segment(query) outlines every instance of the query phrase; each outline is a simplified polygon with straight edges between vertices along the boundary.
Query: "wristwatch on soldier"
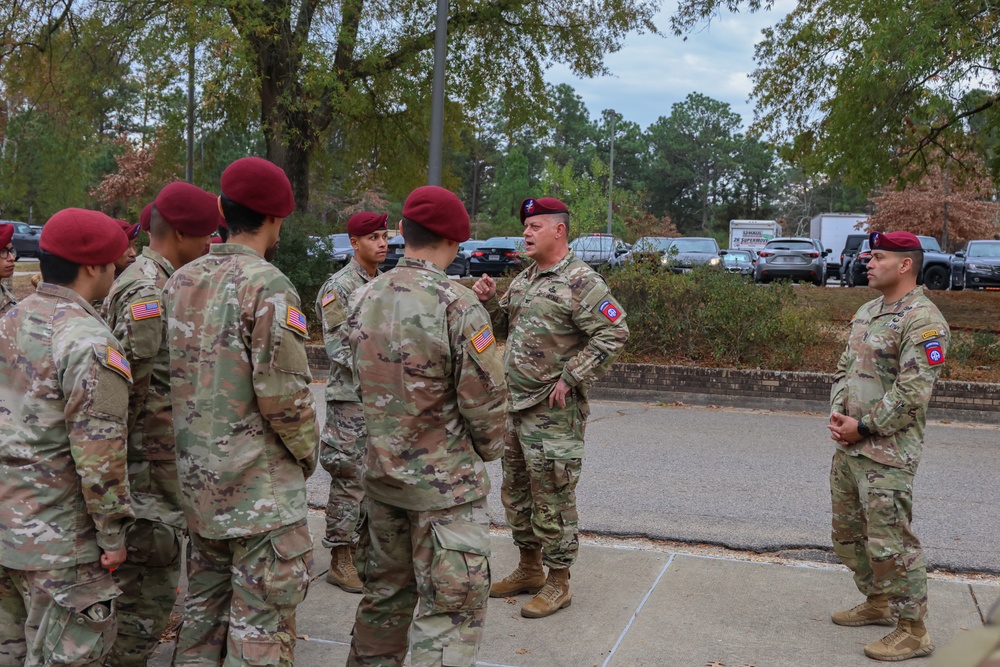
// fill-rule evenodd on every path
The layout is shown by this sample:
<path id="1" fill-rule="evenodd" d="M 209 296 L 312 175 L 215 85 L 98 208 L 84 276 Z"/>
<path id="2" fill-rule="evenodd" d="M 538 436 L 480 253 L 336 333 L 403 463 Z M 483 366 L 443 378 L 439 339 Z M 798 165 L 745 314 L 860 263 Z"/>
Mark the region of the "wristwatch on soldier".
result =
<path id="1" fill-rule="evenodd" d="M 863 439 L 869 437 L 873 434 L 870 429 L 863 421 L 863 419 L 858 419 L 857 430 L 859 434 Z"/>

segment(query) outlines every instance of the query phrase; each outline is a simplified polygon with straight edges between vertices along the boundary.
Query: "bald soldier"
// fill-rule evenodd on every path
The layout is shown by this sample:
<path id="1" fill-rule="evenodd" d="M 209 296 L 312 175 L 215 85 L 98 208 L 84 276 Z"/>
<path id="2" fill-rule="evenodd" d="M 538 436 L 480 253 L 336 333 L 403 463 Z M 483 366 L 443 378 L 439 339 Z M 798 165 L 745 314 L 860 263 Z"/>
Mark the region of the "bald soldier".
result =
<path id="1" fill-rule="evenodd" d="M 359 593 L 363 590 L 353 560 L 353 551 L 358 539 L 357 533 L 363 512 L 363 492 L 359 475 L 362 454 L 365 448 L 367 433 L 350 351 L 342 331 L 347 318 L 348 301 L 355 291 L 379 275 L 378 266 L 385 259 L 388 238 L 387 215 L 360 211 L 349 218 L 347 228 L 354 254 L 350 262 L 326 281 L 319 291 L 316 302 L 316 312 L 322 319 L 324 342 L 331 364 L 326 390 L 327 416 L 321 439 L 320 463 L 332 477 L 326 513 L 326 531 L 322 545 L 331 549 L 331 564 L 326 580 L 348 592 Z"/>
<path id="2" fill-rule="evenodd" d="M 926 559 L 911 526 L 913 482 L 922 453 L 926 412 L 935 382 L 944 366 L 950 334 L 947 322 L 916 281 L 923 264 L 923 251 L 918 238 L 909 232 L 873 233 L 870 237 L 871 258 L 867 266 L 869 285 L 882 295 L 862 306 L 853 317 L 849 341 L 839 361 L 831 394 L 831 415 L 828 427 L 837 446 L 830 471 L 833 548 L 844 564 L 853 571 L 855 583 L 867 600 L 850 610 L 834 612 L 832 621 L 841 626 L 894 625 L 897 629 L 863 649 L 869 659 L 899 661 L 929 654 L 935 649 L 924 622 L 927 611 Z"/>
<path id="3" fill-rule="evenodd" d="M 169 358 L 161 301 L 163 286 L 175 270 L 204 255 L 220 217 L 217 197 L 189 183 L 175 182 L 163 188 L 150 208 L 150 243 L 116 280 L 104 304 L 105 318 L 121 344 L 132 368 L 133 384 L 129 395 L 128 442 L 129 479 L 136 522 L 127 534 L 128 561 L 114 573 L 123 594 L 118 600 L 119 634 L 108 663 L 111 667 L 144 666 L 160 639 L 175 603 L 181 567 L 181 538 L 186 526 L 180 501 L 175 453 L 173 419 L 170 395 Z"/>
<path id="4" fill-rule="evenodd" d="M 212 244 L 209 254 L 176 270 L 163 289 L 163 307 L 166 316 L 175 440 L 181 499 L 192 545 L 188 566 L 189 585 L 174 665 L 293 665 L 296 609 L 307 593 L 312 562 L 312 542 L 306 520 L 306 478 L 315 470 L 318 440 L 305 346 L 308 331 L 299 296 L 286 276 L 271 264 L 284 219 L 295 209 L 290 181 L 279 167 L 259 157 L 237 159 L 222 172 L 220 201 L 231 235 L 228 243 Z"/>
<path id="5" fill-rule="evenodd" d="M 411 192 L 403 206 L 402 230 L 406 252 L 396 267 L 357 290 L 348 321 L 349 340 L 362 398 L 368 441 L 364 456 L 363 483 L 367 506 L 367 527 L 362 531 L 357 561 L 365 593 L 357 609 L 348 666 L 401 667 L 409 647 L 413 667 L 475 665 L 484 626 L 489 589 L 488 474 L 484 463 L 498 458 L 502 450 L 507 403 L 500 359 L 486 312 L 469 289 L 449 279 L 444 272 L 470 234 L 469 216 L 458 196 L 438 186 L 424 186 Z"/>
<path id="6" fill-rule="evenodd" d="M 117 633 L 114 600 L 120 594 L 110 571 L 126 560 L 125 533 L 133 518 L 126 472 L 126 423 L 131 372 L 123 351 L 91 303 L 104 298 L 114 278 L 113 264 L 129 243 L 116 221 L 99 212 L 68 208 L 53 215 L 41 232 L 39 261 L 43 279 L 35 291 L 0 319 L 0 659 L 3 665 L 50 666 L 99 665 L 110 649 Z"/>
<path id="7" fill-rule="evenodd" d="M 526 199 L 520 207 L 526 253 L 535 262 L 513 280 L 506 294 L 497 299 L 495 281 L 484 275 L 472 288 L 490 313 L 498 338 L 506 338 L 505 370 L 512 403 L 508 425 L 509 437 L 503 458 L 502 499 L 515 542 L 520 550 L 520 563 L 511 575 L 492 585 L 492 597 L 505 597 L 522 593 L 537 594 L 521 608 L 522 617 L 539 618 L 548 616 L 571 604 L 569 576 L 578 551 L 578 519 L 575 490 L 582 469 L 585 424 L 589 413 L 587 388 L 613 364 L 629 336 L 624 313 L 602 278 L 568 248 L 570 218 L 567 206 L 556 198 Z M 549 568 L 547 578 L 543 571 L 543 564 Z"/>
<path id="8" fill-rule="evenodd" d="M 17 302 L 11 290 L 6 286 L 6 282 L 13 276 L 17 254 L 12 242 L 13 235 L 15 230 L 14 226 L 10 224 L 0 224 L 0 317 L 14 306 Z"/>

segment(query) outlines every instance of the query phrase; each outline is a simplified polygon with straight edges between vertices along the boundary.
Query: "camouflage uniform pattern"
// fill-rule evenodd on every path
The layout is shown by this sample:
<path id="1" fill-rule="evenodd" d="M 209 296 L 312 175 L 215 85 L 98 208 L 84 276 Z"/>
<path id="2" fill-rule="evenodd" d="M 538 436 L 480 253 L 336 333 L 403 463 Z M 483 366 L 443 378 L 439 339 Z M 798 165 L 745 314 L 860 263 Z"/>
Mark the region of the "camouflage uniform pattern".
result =
<path id="1" fill-rule="evenodd" d="M 177 477 L 170 396 L 169 357 L 161 305 L 162 288 L 175 269 L 163 256 L 148 247 L 116 280 L 104 304 L 105 318 L 124 349 L 132 368 L 133 382 L 129 398 L 128 439 L 129 482 L 137 521 L 127 534 L 128 560 L 114 571 L 122 594 L 117 601 L 119 633 L 108 664 L 112 667 L 143 666 L 158 643 L 176 599 L 181 567 L 181 539 L 185 526 Z"/>
<path id="2" fill-rule="evenodd" d="M 214 244 L 209 254 L 178 269 L 164 285 L 163 301 L 170 358 L 171 390 L 181 502 L 193 543 L 192 563 L 205 562 L 205 569 L 228 573 L 224 582 L 217 576 L 191 577 L 183 622 L 175 664 L 221 664 L 221 642 L 201 643 L 194 638 L 229 634 L 228 664 L 268 664 L 276 650 L 284 663 L 291 661 L 291 643 L 277 627 L 293 623 L 294 605 L 284 603 L 298 598 L 299 580 L 265 568 L 269 559 L 242 555 L 244 549 L 253 553 L 252 542 L 269 543 L 279 561 L 309 562 L 312 546 L 278 538 L 306 520 L 306 478 L 316 467 L 317 434 L 305 347 L 306 329 L 298 296 L 288 278 L 249 247 L 238 244 Z M 237 590 L 256 590 L 264 582 L 263 607 L 254 606 L 248 617 L 237 603 Z M 227 608 L 232 594 L 232 606 L 220 631 L 218 609 Z M 228 554 L 234 564 L 230 572 L 220 554 Z"/>
<path id="3" fill-rule="evenodd" d="M 490 329 L 488 317 L 472 291 L 448 279 L 444 272 L 430 262 L 404 257 L 395 269 L 357 290 L 348 322 L 349 340 L 360 384 L 369 439 L 364 458 L 363 483 L 368 505 L 367 530 L 363 530 L 356 560 L 359 576 L 365 585 L 355 624 L 349 665 L 402 666 L 409 639 L 414 665 L 474 665 L 480 643 L 489 588 L 489 538 L 485 499 L 490 489 L 485 463 L 501 456 L 507 400 L 502 375 L 502 362 Z"/>
<path id="4" fill-rule="evenodd" d="M 322 544 L 328 548 L 356 543 L 363 512 L 363 492 L 360 481 L 361 456 L 366 446 L 367 434 L 350 352 L 342 330 L 347 318 L 348 303 L 353 293 L 371 280 L 366 270 L 353 257 L 348 264 L 328 279 L 320 289 L 316 301 L 316 311 L 322 319 L 324 342 L 331 366 L 326 388 L 327 414 L 320 445 L 320 464 L 332 476 L 326 515 L 326 531 Z"/>
<path id="5" fill-rule="evenodd" d="M 831 395 L 831 410 L 864 421 L 873 435 L 850 447 L 839 446 L 832 463 L 830 477 L 833 519 L 832 538 L 835 552 L 852 571 L 859 590 L 865 595 L 888 594 L 892 610 L 904 619 L 923 620 L 927 608 L 926 563 L 919 540 L 912 530 L 912 485 L 922 451 L 926 411 L 934 385 L 942 367 L 950 335 L 948 324 L 919 286 L 895 303 L 885 303 L 881 297 L 862 306 L 853 318 L 849 342 L 839 362 Z M 931 363 L 937 352 L 941 362 Z"/>
<path id="6" fill-rule="evenodd" d="M 98 566 L 101 552 L 121 550 L 132 516 L 126 470 L 126 424 L 130 376 L 127 367 L 117 361 L 123 351 L 96 311 L 73 290 L 42 282 L 34 292 L 0 320 L 0 498 L 0 661 L 15 664 L 26 658 L 26 664 L 91 664 L 107 653 L 115 634 L 112 600 L 119 594 L 112 577 Z"/>
<path id="7" fill-rule="evenodd" d="M 505 369 L 512 405 L 508 424 L 509 438 L 503 458 L 502 498 L 515 543 L 522 549 L 542 549 L 544 564 L 559 569 L 571 567 L 578 553 L 578 519 L 575 490 L 583 465 L 585 424 L 589 413 L 587 389 L 616 359 L 629 336 L 624 313 L 599 275 L 571 251 L 551 268 L 541 271 L 536 264 L 517 275 L 504 296 L 486 303 L 498 338 L 506 338 Z M 560 378 L 571 388 L 564 408 L 548 406 L 548 396 Z"/>
<path id="8" fill-rule="evenodd" d="M 2 316 L 17 304 L 17 301 L 14 296 L 12 291 L 2 282 L 0 282 L 0 316 Z"/>

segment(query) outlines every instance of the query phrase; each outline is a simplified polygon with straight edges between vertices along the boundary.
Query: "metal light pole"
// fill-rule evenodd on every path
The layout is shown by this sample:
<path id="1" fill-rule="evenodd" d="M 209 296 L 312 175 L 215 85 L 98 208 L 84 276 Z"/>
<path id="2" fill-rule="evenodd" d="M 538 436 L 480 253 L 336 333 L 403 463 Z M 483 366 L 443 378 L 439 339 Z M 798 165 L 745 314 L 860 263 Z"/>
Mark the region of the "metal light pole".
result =
<path id="1" fill-rule="evenodd" d="M 440 186 L 442 181 L 443 133 L 444 117 L 444 101 L 445 71 L 447 47 L 447 34 L 448 0 L 438 0 L 435 39 L 435 51 L 432 100 L 428 177 L 428 184 Z"/>
<path id="2" fill-rule="evenodd" d="M 606 116 L 610 116 L 610 130 L 611 134 L 610 141 L 609 183 L 608 190 L 608 205 L 607 228 L 607 233 L 610 237 L 612 233 L 612 197 L 614 170 L 614 139 L 615 135 L 614 126 L 616 118 L 618 114 L 613 108 L 605 112 Z"/>

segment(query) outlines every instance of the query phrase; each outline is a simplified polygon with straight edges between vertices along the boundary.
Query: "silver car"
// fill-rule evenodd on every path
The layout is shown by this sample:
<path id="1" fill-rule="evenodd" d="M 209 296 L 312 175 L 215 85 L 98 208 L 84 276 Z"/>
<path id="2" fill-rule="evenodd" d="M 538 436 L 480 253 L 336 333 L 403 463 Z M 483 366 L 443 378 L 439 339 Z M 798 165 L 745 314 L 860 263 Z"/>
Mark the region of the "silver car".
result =
<path id="1" fill-rule="evenodd" d="M 669 268 L 676 273 L 682 273 L 690 271 L 697 266 L 720 267 L 722 263 L 719 246 L 715 238 L 705 237 L 682 237 L 673 239 L 660 260 L 663 268 Z"/>
<path id="2" fill-rule="evenodd" d="M 809 281 L 818 287 L 826 284 L 826 265 L 825 258 L 829 251 L 821 249 L 814 240 L 807 238 L 777 238 L 768 242 L 759 254 L 754 274 L 754 282 L 766 283 L 777 279 L 786 279 L 796 281 Z"/>

